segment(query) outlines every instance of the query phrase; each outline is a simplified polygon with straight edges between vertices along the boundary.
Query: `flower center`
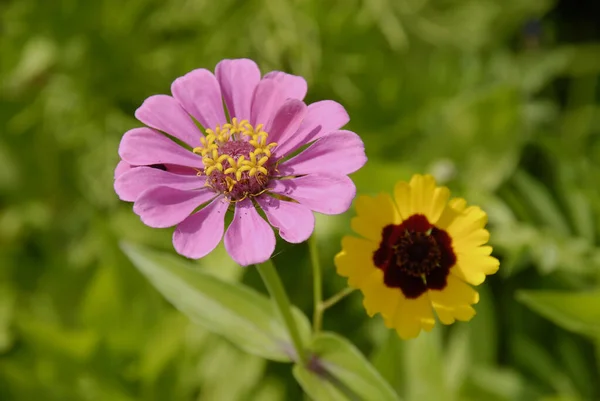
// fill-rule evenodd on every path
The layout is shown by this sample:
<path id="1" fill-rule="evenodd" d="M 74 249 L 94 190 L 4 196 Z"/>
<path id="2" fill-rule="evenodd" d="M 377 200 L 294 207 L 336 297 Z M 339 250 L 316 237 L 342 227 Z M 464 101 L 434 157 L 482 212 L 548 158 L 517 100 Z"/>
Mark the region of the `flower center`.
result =
<path id="1" fill-rule="evenodd" d="M 430 224 L 425 216 L 417 214 L 410 217 L 398 225 L 387 225 L 382 231 L 382 238 L 379 248 L 373 253 L 373 261 L 376 266 L 384 271 L 384 284 L 391 288 L 399 288 L 407 298 L 416 298 L 428 289 L 443 289 L 446 284 L 446 278 L 450 269 L 456 262 L 456 257 L 453 250 L 450 236 L 444 231 Z"/>
<path id="2" fill-rule="evenodd" d="M 264 192 L 275 166 L 270 159 L 272 150 L 277 144 L 267 142 L 268 133 L 262 130 L 263 125 L 252 126 L 247 120 L 238 121 L 235 117 L 231 122 L 215 128 L 206 130 L 206 135 L 200 138 L 202 146 L 193 149 L 194 153 L 201 155 L 204 166 L 204 171 L 198 173 L 207 176 L 207 185 L 217 192 L 222 193 L 232 201 L 238 201 L 251 196 L 256 196 Z"/>
<path id="3" fill-rule="evenodd" d="M 423 232 L 405 230 L 403 234 L 397 241 L 393 248 L 395 252 L 396 260 L 397 265 L 410 275 L 419 277 L 430 272 L 437 267 L 439 267 L 441 256 L 441 251 L 435 237 L 430 233 L 433 231 Z"/>

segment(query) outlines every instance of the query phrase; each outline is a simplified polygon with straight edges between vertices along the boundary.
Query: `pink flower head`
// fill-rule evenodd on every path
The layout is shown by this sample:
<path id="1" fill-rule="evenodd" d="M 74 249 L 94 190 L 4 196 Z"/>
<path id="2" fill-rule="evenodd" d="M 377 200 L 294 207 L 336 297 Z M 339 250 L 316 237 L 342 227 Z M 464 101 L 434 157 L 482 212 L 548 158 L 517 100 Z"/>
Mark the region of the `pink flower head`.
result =
<path id="1" fill-rule="evenodd" d="M 154 95 L 145 100 L 135 114 L 136 118 L 149 127 L 135 128 L 125 133 L 119 147 L 120 162 L 115 172 L 115 190 L 122 200 L 134 202 L 133 210 L 146 225 L 159 228 L 177 226 L 173 236 L 173 243 L 177 252 L 189 258 L 201 258 L 213 250 L 224 236 L 225 249 L 237 263 L 247 265 L 263 262 L 272 256 L 275 246 L 275 237 L 271 225 L 279 229 L 280 236 L 288 242 L 297 243 L 307 240 L 314 228 L 314 211 L 326 214 L 340 214 L 348 209 L 355 195 L 355 186 L 347 176 L 365 164 L 366 157 L 361 139 L 353 132 L 339 129 L 349 121 L 345 108 L 333 101 L 322 101 L 306 105 L 303 100 L 307 90 L 306 81 L 301 77 L 275 71 L 262 76 L 256 64 L 249 59 L 222 60 L 216 67 L 215 74 L 205 69 L 197 69 L 175 80 L 171 87 L 172 95 Z M 225 213 L 234 209 L 233 219 L 225 232 Z M 260 215 L 257 208 L 261 208 L 270 225 Z M 205 129 L 203 134 L 193 118 Z M 230 118 L 224 113 L 223 100 Z"/>

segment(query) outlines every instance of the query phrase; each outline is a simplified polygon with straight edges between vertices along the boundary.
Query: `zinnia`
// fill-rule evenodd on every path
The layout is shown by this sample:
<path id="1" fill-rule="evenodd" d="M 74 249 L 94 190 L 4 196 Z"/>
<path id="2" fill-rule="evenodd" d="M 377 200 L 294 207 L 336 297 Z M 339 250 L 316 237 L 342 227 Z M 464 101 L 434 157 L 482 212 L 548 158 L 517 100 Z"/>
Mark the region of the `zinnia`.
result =
<path id="1" fill-rule="evenodd" d="M 135 114 L 136 118 L 148 127 L 131 129 L 123 137 L 119 148 L 120 162 L 115 172 L 115 189 L 121 200 L 134 202 L 133 209 L 147 226 L 159 228 L 177 226 L 173 236 L 173 243 L 177 252 L 189 258 L 200 258 L 211 252 L 223 238 L 226 250 L 237 263 L 245 265 L 263 262 L 272 255 L 276 242 L 273 230 L 256 209 L 262 209 L 269 223 L 278 229 L 281 237 L 292 244 L 307 240 L 314 228 L 314 212 L 337 215 L 348 209 L 355 195 L 355 186 L 347 176 L 364 165 L 366 158 L 362 141 L 355 133 L 339 129 L 350 120 L 342 105 L 332 101 L 322 101 L 306 105 L 303 101 L 308 86 L 303 78 L 277 71 L 271 72 L 262 77 L 256 64 L 249 59 L 222 60 L 216 67 L 215 74 L 205 69 L 197 69 L 175 80 L 170 88 L 173 95 L 154 95 L 145 100 Z M 234 210 L 231 222 L 225 233 L 225 215 L 230 208 Z M 223 100 L 227 109 L 227 119 L 223 105 Z"/>
<path id="2" fill-rule="evenodd" d="M 447 187 L 436 187 L 434 178 L 429 175 L 414 175 L 409 183 L 400 181 L 395 187 L 394 200 L 386 193 L 375 197 L 360 196 L 356 202 L 357 217 L 352 220 L 352 227 L 363 239 L 349 236 L 342 239 L 342 250 L 334 259 L 339 274 L 346 277 L 350 286 L 361 290 L 364 296 L 363 303 L 370 317 L 379 312 L 383 316 L 386 326 L 396 329 L 399 336 L 404 339 L 416 337 L 422 329 L 429 331 L 435 326 L 434 310 L 442 324 L 452 324 L 455 320 L 468 321 L 476 314 L 472 306 L 479 301 L 479 295 L 470 285 L 480 285 L 485 279 L 486 275 L 493 274 L 499 269 L 499 261 L 491 256 L 492 248 L 484 245 L 490 237 L 485 227 L 487 216 L 478 206 L 467 207 L 465 199 L 457 198 L 449 200 L 450 193 Z"/>

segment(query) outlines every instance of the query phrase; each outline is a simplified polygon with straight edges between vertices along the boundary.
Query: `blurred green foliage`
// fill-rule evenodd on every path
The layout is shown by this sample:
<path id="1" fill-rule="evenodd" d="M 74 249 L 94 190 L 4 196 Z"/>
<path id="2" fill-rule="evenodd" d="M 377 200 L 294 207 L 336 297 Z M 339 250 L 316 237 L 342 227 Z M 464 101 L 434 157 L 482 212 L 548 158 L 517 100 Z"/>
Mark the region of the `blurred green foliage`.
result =
<path id="1" fill-rule="evenodd" d="M 149 94 L 168 93 L 172 80 L 197 67 L 212 68 L 222 58 L 251 57 L 266 71 L 280 69 L 305 76 L 309 83 L 308 100 L 335 99 L 346 106 L 352 119 L 349 128 L 359 133 L 366 143 L 369 164 L 354 176 L 360 193 L 390 191 L 395 181 L 417 172 L 430 172 L 454 191 L 488 210 L 495 255 L 502 260 L 500 272 L 481 287 L 476 319 L 403 343 L 377 319 L 368 319 L 356 293 L 325 315 L 325 328 L 345 335 L 365 353 L 404 400 L 542 400 L 583 401 L 600 399 L 599 285 L 600 281 L 600 131 L 599 108 L 600 42 L 569 43 L 549 0 L 220 0 L 39 1 L 11 0 L 0 2 L 0 400 L 51 400 L 202 400 L 299 400 L 303 397 L 287 366 L 245 354 L 223 339 L 192 324 L 163 299 L 120 251 L 121 239 L 172 252 L 171 231 L 148 229 L 113 192 L 112 183 L 120 136 L 137 125 L 132 113 Z M 275 260 L 294 303 L 309 312 L 311 278 L 306 246 L 280 243 Z M 318 218 L 318 237 L 328 295 L 345 285 L 331 267 L 341 236 L 349 232 L 350 214 Z M 241 280 L 264 292 L 255 270 L 236 268 L 221 249 L 196 264 L 230 281 Z"/>

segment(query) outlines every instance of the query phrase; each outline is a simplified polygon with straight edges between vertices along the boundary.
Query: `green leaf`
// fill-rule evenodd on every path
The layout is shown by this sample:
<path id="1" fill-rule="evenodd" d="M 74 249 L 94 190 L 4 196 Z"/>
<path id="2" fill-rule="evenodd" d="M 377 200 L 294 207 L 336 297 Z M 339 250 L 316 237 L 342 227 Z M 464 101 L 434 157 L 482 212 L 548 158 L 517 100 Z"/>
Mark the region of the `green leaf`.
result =
<path id="1" fill-rule="evenodd" d="M 315 401 L 399 401 L 398 396 L 390 386 L 354 345 L 344 338 L 332 333 L 320 333 L 315 336 L 310 348 L 314 355 L 309 368 L 299 365 L 294 366 L 293 372 L 295 377 L 305 391 Z"/>
<path id="2" fill-rule="evenodd" d="M 454 394 L 458 392 L 465 382 L 470 366 L 472 366 L 472 352 L 471 345 L 476 342 L 485 341 L 477 337 L 479 341 L 473 341 L 470 326 L 464 325 L 457 325 L 452 332 L 447 343 L 447 348 L 445 353 L 444 372 L 445 385 L 448 389 L 450 393 Z"/>
<path id="3" fill-rule="evenodd" d="M 589 362 L 589 349 L 582 346 L 581 342 L 576 337 L 569 333 L 558 333 L 554 343 L 555 345 L 555 351 L 560 357 L 560 362 L 562 369 L 568 376 L 575 387 L 578 393 L 584 399 L 592 399 L 597 387 L 594 370 Z"/>
<path id="4" fill-rule="evenodd" d="M 575 388 L 572 382 L 564 370 L 563 366 L 557 360 L 553 352 L 540 345 L 540 342 L 532 339 L 526 336 L 521 335 L 514 338 L 510 345 L 511 351 L 515 356 L 516 364 L 533 376 L 538 378 L 541 382 L 546 383 L 559 394 L 575 394 Z"/>
<path id="5" fill-rule="evenodd" d="M 483 285 L 478 287 L 478 291 L 480 295 L 480 300 L 477 306 L 477 314 L 468 325 L 457 325 L 457 329 L 459 327 L 468 328 L 469 333 L 470 355 L 470 364 L 493 365 L 497 359 L 498 345 L 498 328 L 496 312 L 493 302 L 494 297 L 490 289 L 489 285 Z"/>
<path id="6" fill-rule="evenodd" d="M 410 401 L 433 400 L 439 401 L 450 400 L 455 398 L 446 385 L 446 381 L 444 369 L 444 358 L 442 348 L 441 330 L 434 330 L 430 332 L 422 332 L 418 337 L 407 342 L 405 346 L 404 361 L 404 369 L 406 373 L 406 398 Z"/>
<path id="7" fill-rule="evenodd" d="M 16 301 L 16 293 L 9 285 L 1 285 L 0 288 L 0 354 L 1 354 L 10 349 L 13 344 L 14 340 L 13 334 L 11 330 L 11 326 L 13 318 Z"/>
<path id="8" fill-rule="evenodd" d="M 589 198 L 583 191 L 573 187 L 565 191 L 565 197 L 573 223 L 577 231 L 577 234 L 588 240 L 591 244 L 595 243 L 595 229 L 593 209 Z"/>
<path id="9" fill-rule="evenodd" d="M 575 293 L 571 292 L 551 291 L 520 291 L 516 298 L 538 313 L 565 329 L 596 338 L 600 337 L 600 292 L 581 292 Z"/>
<path id="10" fill-rule="evenodd" d="M 344 393 L 344 389 L 339 389 L 336 385 L 334 380 L 328 378 L 322 377 L 300 365 L 295 365 L 293 369 L 293 375 L 304 390 L 312 400 L 319 401 L 355 401 L 359 400 L 355 395 Z"/>
<path id="11" fill-rule="evenodd" d="M 405 342 L 400 339 L 395 331 L 385 329 L 386 337 L 380 341 L 376 342 L 378 345 L 371 356 L 371 360 L 373 365 L 378 371 L 392 386 L 399 394 L 404 387 L 405 377 L 404 367 L 402 363 Z"/>
<path id="12" fill-rule="evenodd" d="M 563 235 L 570 235 L 570 230 L 569 226 L 555 201 L 553 196 L 545 185 L 538 180 L 531 176 L 523 170 L 518 170 L 513 177 L 513 183 L 529 206 L 530 212 L 537 216 L 540 223 L 552 229 L 556 232 Z"/>
<path id="13" fill-rule="evenodd" d="M 563 162 L 558 164 L 556 168 L 557 176 L 558 193 L 565 207 L 576 234 L 581 237 L 586 239 L 591 244 L 596 243 L 596 234 L 595 219 L 593 205 L 595 199 L 593 191 L 580 189 L 588 187 L 585 182 L 581 182 L 581 177 L 588 177 L 588 174 L 580 174 L 583 172 L 567 163 Z M 560 146 L 552 147 L 552 151 Z M 571 132 L 571 127 L 565 130 Z M 589 182 L 595 182 L 591 178 Z"/>
<path id="14" fill-rule="evenodd" d="M 253 400 L 253 397 L 248 397 L 252 390 L 260 381 L 265 374 L 266 360 L 243 352 L 222 339 L 213 335 L 207 342 L 207 347 L 202 350 L 202 360 L 198 365 L 198 373 L 194 380 L 202 390 L 202 395 L 199 400 L 237 401 L 249 399 Z M 231 368 L 235 366 L 235 378 L 233 381 Z"/>
<path id="15" fill-rule="evenodd" d="M 279 361 L 292 361 L 293 347 L 286 328 L 279 319 L 274 306 L 268 298 L 249 288 L 237 283 L 227 282 L 210 274 L 179 258 L 168 254 L 147 249 L 129 244 L 123 244 L 122 248 L 134 264 L 165 297 L 178 309 L 193 321 L 210 331 L 221 335 L 245 351 L 269 359 Z M 302 337 L 307 341 L 310 336 L 310 326 L 306 317 L 298 309 L 293 310 Z"/>
<path id="16" fill-rule="evenodd" d="M 524 387 L 524 381 L 521 376 L 517 372 L 510 369 L 493 367 L 482 365 L 478 365 L 470 370 L 470 377 L 466 384 L 462 390 L 460 400 L 469 400 L 476 401 L 480 400 L 493 401 L 511 401 L 521 399 L 527 399 L 522 396 Z"/>

